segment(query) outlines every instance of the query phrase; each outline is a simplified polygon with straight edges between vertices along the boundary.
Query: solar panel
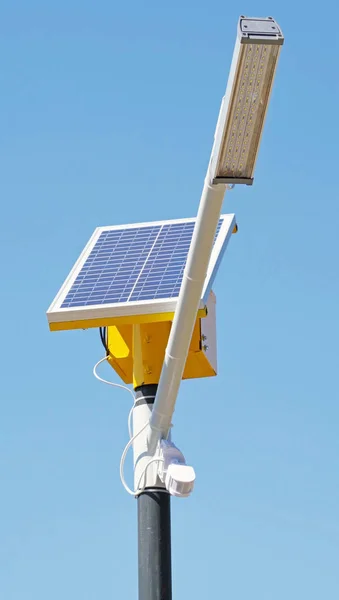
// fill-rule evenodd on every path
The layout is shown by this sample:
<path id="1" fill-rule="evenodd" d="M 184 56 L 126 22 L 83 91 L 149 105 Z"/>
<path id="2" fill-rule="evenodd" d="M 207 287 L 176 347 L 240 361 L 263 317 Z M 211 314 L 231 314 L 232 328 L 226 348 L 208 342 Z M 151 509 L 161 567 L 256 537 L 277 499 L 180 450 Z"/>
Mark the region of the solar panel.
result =
<path id="1" fill-rule="evenodd" d="M 103 325 L 108 318 L 157 313 L 174 312 L 178 296 L 196 219 L 177 220 L 119 226 L 97 228 L 48 311 L 47 315 L 50 324 L 59 323 L 59 329 L 63 328 L 62 323 L 68 323 L 68 328 L 80 326 L 84 320 L 84 327 Z M 201 305 L 205 303 L 223 251 L 235 224 L 234 215 L 222 215 L 218 223 L 213 250 L 207 275 Z"/>

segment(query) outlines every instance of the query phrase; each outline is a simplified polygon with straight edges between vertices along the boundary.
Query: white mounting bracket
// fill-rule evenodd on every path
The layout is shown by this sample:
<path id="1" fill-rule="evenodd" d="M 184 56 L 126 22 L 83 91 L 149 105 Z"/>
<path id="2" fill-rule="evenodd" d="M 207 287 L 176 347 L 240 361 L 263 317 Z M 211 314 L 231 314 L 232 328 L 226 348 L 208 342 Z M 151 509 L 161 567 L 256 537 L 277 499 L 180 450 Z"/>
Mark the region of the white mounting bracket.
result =
<path id="1" fill-rule="evenodd" d="M 188 497 L 193 490 L 195 478 L 195 472 L 192 466 L 187 465 L 183 454 L 172 442 L 162 439 L 160 443 L 160 454 L 163 460 L 159 465 L 158 475 L 168 491 L 171 495 L 179 497 Z"/>

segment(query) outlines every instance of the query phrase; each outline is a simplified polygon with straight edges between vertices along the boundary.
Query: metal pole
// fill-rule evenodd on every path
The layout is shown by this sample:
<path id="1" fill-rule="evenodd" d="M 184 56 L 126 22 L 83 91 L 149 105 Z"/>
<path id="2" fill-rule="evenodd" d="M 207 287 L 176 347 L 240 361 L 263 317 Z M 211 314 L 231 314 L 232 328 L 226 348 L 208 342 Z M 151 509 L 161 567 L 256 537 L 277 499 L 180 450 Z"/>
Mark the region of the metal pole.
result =
<path id="1" fill-rule="evenodd" d="M 146 472 L 144 484 L 145 490 L 137 496 L 138 512 L 138 578 L 139 600 L 172 600 L 171 555 L 171 530 L 170 507 L 170 495 L 156 475 L 157 466 L 152 464 Z M 135 387 L 136 399 L 133 420 L 133 433 L 137 432 L 149 418 L 153 405 L 157 389 L 157 384 L 149 384 Z M 140 473 L 151 456 L 147 455 L 147 446 L 148 428 L 137 437 L 134 449 L 135 481 L 140 480 Z"/>
<path id="2" fill-rule="evenodd" d="M 139 585 L 139 600 L 172 600 L 171 563 L 170 505 L 170 496 L 167 492 L 155 489 L 145 491 L 138 496 L 138 563 Z"/>

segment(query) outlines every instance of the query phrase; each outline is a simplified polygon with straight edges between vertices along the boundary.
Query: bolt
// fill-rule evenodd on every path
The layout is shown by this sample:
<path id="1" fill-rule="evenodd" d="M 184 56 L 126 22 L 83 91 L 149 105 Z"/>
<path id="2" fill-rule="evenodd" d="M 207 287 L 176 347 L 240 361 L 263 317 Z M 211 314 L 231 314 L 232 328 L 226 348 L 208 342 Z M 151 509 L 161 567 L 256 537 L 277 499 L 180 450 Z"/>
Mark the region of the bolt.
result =
<path id="1" fill-rule="evenodd" d="M 203 350 L 206 352 L 208 350 L 209 346 L 205 344 L 203 346 Z"/>

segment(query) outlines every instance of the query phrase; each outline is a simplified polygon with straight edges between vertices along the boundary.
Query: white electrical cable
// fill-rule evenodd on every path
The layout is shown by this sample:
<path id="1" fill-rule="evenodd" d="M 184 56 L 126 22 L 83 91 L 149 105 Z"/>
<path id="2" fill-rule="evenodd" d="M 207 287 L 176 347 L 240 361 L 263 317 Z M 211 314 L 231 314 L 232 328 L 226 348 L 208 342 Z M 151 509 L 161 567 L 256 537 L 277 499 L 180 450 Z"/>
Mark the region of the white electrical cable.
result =
<path id="1" fill-rule="evenodd" d="M 163 459 L 160 457 L 155 457 L 151 458 L 149 462 L 145 466 L 139 478 L 138 484 L 136 490 L 131 490 L 127 484 L 125 480 L 124 473 L 124 467 L 126 458 L 128 451 L 131 447 L 136 438 L 143 432 L 150 422 L 148 420 L 143 427 L 133 436 L 131 434 L 131 420 L 134 408 L 135 408 L 135 402 L 129 413 L 128 420 L 128 427 L 130 434 L 130 439 L 125 448 L 121 457 L 120 464 L 120 470 L 119 468 L 121 482 L 126 491 L 131 495 L 136 496 L 140 494 L 145 488 L 140 489 L 140 484 L 142 479 L 145 475 L 148 468 L 152 463 L 157 462 L 163 462 Z M 142 396 L 137 399 L 138 401 L 149 398 L 153 398 L 153 396 Z"/>
<path id="2" fill-rule="evenodd" d="M 99 376 L 96 371 L 97 367 L 103 362 L 108 360 L 109 356 L 105 356 L 105 357 L 101 359 L 97 362 L 93 368 L 93 375 L 100 381 L 108 385 L 122 389 L 126 390 L 127 391 L 132 395 L 133 399 L 133 404 L 135 401 L 135 397 L 133 391 L 129 388 L 128 387 L 121 384 L 114 383 L 110 381 L 104 379 Z"/>
<path id="3" fill-rule="evenodd" d="M 133 404 L 131 409 L 130 410 L 128 418 L 128 424 L 129 438 L 132 438 L 131 420 L 134 408 L 135 401 L 135 397 L 133 391 L 129 388 L 128 387 L 121 384 L 114 383 L 110 381 L 106 380 L 102 378 L 98 375 L 96 370 L 98 366 L 109 358 L 107 355 L 106 356 L 99 360 L 95 365 L 93 369 L 93 373 L 94 375 L 99 381 L 111 386 L 126 390 L 127 391 L 132 395 L 133 399 Z"/>
<path id="4" fill-rule="evenodd" d="M 151 459 L 149 459 L 151 460 L 147 463 L 140 476 L 137 487 L 137 491 L 136 491 L 135 495 L 138 495 L 145 490 L 145 485 L 142 489 L 138 489 L 140 488 L 141 481 L 142 479 L 146 474 L 146 472 L 148 468 L 151 464 L 155 462 L 160 463 L 164 463 L 164 459 L 160 457 L 156 457 Z"/>
<path id="5" fill-rule="evenodd" d="M 124 473 L 124 465 L 125 461 L 128 451 L 137 437 L 145 430 L 149 423 L 148 424 L 148 420 L 144 425 L 135 435 L 131 437 L 129 441 L 126 445 L 121 457 L 120 464 L 119 473 L 120 471 L 120 477 L 122 484 L 125 489 L 129 494 L 134 496 L 136 495 L 135 491 L 131 490 L 128 486 L 125 480 Z"/>
<path id="6" fill-rule="evenodd" d="M 120 478 L 123 486 L 126 491 L 132 496 L 136 496 L 143 492 L 144 488 L 139 489 L 141 481 L 150 465 L 155 462 L 163 462 L 163 459 L 160 457 L 155 457 L 151 458 L 149 462 L 145 466 L 140 476 L 138 484 L 136 490 L 132 490 L 127 484 L 125 480 L 124 473 L 124 466 L 126 458 L 128 451 L 137 437 L 142 433 L 149 424 L 148 420 L 143 427 L 130 439 L 125 448 L 121 457 L 119 470 L 120 474 Z"/>
<path id="7" fill-rule="evenodd" d="M 124 471 L 124 467 L 127 454 L 134 441 L 145 429 L 149 423 L 148 421 L 133 437 L 132 432 L 132 427 L 131 422 L 136 400 L 140 400 L 149 398 L 153 398 L 153 396 L 143 396 L 136 399 L 131 389 L 126 386 L 109 381 L 102 378 L 97 374 L 97 367 L 109 358 L 105 356 L 97 362 L 93 368 L 93 375 L 101 382 L 111 386 L 126 390 L 133 396 L 133 404 L 129 412 L 128 419 L 128 429 L 130 438 L 122 454 L 120 462 L 120 467 L 119 469 L 121 482 L 126 491 L 131 495 L 136 496 L 142 492 L 144 488 L 139 489 L 142 478 L 144 477 L 149 466 L 155 462 L 163 462 L 163 459 L 159 457 L 153 457 L 145 466 L 140 476 L 137 488 L 137 490 L 131 490 L 125 480 Z"/>
<path id="8" fill-rule="evenodd" d="M 131 408 L 128 415 L 128 419 L 127 424 L 128 422 L 128 427 L 129 439 L 131 439 L 133 434 L 132 431 L 132 426 L 131 422 L 133 413 L 135 406 L 135 401 Z"/>

